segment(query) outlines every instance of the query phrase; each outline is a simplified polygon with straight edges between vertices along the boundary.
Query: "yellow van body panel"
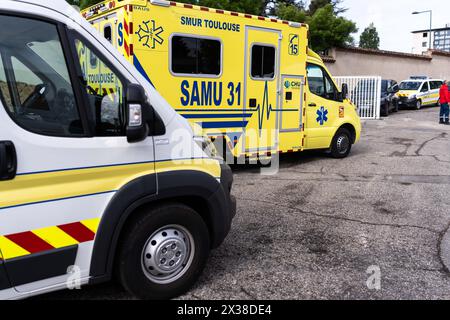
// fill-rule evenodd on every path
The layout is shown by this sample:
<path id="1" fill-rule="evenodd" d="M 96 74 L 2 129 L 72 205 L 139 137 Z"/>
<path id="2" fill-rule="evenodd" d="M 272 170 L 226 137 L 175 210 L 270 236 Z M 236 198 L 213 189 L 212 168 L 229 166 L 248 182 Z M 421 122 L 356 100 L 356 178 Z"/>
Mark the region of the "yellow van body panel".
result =
<path id="1" fill-rule="evenodd" d="M 320 56 L 308 49 L 308 25 L 302 24 L 167 1 L 128 0 L 119 2 L 108 1 L 83 11 L 82 15 L 107 37 L 112 43 L 168 101 L 179 113 L 191 122 L 201 126 L 205 134 L 213 138 L 224 137 L 228 148 L 235 157 L 255 157 L 287 152 L 329 148 L 336 131 L 343 125 L 350 124 L 356 133 L 356 142 L 359 138 L 361 125 L 354 106 L 348 101 L 340 102 L 319 100 L 308 89 L 306 65 L 311 62 L 326 69 Z M 211 75 L 178 73 L 172 69 L 173 44 L 179 37 L 211 40 L 220 45 L 220 71 Z M 275 50 L 274 74 L 264 74 L 260 77 L 254 77 L 252 55 L 261 46 Z M 317 121 L 321 106 L 326 106 L 327 126 Z M 315 109 L 307 107 L 311 100 L 321 104 Z M 184 56 L 190 56 L 192 49 L 186 46 Z M 115 30 L 110 32 L 107 26 L 115 26 Z"/>

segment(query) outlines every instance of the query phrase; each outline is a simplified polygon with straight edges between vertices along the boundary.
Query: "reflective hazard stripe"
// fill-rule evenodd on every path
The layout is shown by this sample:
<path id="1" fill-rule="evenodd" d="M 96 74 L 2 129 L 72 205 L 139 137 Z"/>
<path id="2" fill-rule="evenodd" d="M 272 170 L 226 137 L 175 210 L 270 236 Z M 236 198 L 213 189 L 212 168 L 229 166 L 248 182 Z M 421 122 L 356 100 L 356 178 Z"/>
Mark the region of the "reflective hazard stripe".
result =
<path id="1" fill-rule="evenodd" d="M 4 257 L 4 259 L 6 259 L 27 255 L 31 254 L 30 253 L 7 238 L 3 236 L 0 236 L 0 248 L 2 249 L 2 253 Z"/>
<path id="2" fill-rule="evenodd" d="M 15 234 L 0 236 L 0 247 L 2 251 L 3 257 L 6 260 L 42 252 L 58 249 L 91 241 L 93 241 L 99 225 L 100 219 L 97 218 L 58 226 L 53 226 L 40 229 Z"/>

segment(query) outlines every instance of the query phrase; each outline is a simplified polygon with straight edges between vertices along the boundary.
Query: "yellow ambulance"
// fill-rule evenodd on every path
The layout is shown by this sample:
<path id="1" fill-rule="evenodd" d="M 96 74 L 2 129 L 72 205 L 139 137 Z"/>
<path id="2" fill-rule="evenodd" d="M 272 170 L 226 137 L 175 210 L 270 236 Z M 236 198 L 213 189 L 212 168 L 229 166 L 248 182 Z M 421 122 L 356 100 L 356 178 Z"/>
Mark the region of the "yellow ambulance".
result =
<path id="1" fill-rule="evenodd" d="M 308 26 L 304 24 L 162 0 L 131 0 L 119 1 L 109 0 L 82 11 L 83 16 L 135 66 L 140 73 L 165 97 L 175 110 L 192 123 L 200 125 L 204 131 L 223 151 L 237 158 L 260 158 L 276 154 L 315 149 L 327 149 L 335 158 L 343 158 L 349 155 L 352 145 L 360 139 L 361 125 L 354 105 L 346 98 L 347 86 L 339 90 L 320 57 L 308 48 Z M 90 73 L 90 65 L 85 72 Z M 113 84 L 105 84 L 106 89 Z"/>

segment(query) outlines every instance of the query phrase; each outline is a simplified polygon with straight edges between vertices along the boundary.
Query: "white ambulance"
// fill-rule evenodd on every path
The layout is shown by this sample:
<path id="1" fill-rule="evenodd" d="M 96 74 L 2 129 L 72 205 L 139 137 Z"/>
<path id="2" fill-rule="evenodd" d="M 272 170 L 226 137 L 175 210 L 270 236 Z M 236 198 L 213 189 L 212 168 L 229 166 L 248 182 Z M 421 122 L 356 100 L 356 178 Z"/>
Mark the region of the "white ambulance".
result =
<path id="1" fill-rule="evenodd" d="M 222 243 L 229 231 L 236 209 L 235 201 L 231 194 L 232 171 L 211 155 L 213 150 L 207 138 L 196 135 L 187 120 L 178 115 L 174 110 L 143 77 L 64 0 L 1 0 L 0 5 L 0 225 L 0 299 L 17 299 L 62 289 L 108 281 L 115 272 L 125 288 L 140 298 L 171 298 L 187 291 L 200 275 L 210 251 Z M 90 74 L 87 80 L 80 64 L 80 55 L 88 56 L 91 64 L 99 65 L 97 74 Z M 116 85 L 103 92 L 96 92 L 87 84 L 113 81 Z"/>

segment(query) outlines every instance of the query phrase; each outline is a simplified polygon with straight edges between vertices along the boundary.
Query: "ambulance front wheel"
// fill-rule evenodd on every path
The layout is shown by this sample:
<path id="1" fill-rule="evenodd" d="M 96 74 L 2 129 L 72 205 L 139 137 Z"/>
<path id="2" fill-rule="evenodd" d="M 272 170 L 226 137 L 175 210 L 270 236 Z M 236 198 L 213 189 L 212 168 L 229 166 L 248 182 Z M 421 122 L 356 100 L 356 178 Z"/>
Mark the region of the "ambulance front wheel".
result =
<path id="1" fill-rule="evenodd" d="M 416 110 L 420 110 L 422 107 L 422 101 L 421 100 L 417 100 L 416 103 Z"/>
<path id="2" fill-rule="evenodd" d="M 172 204 L 159 207 L 142 214 L 130 224 L 125 231 L 118 257 L 118 274 L 120 282 L 127 290 L 138 298 L 156 300 L 174 298 L 188 291 L 197 280 L 204 269 L 210 250 L 210 239 L 208 229 L 205 223 L 198 213 L 186 206 L 179 204 Z"/>
<path id="3" fill-rule="evenodd" d="M 340 159 L 347 157 L 350 154 L 352 146 L 352 140 L 350 132 L 346 129 L 344 128 L 340 128 L 333 139 L 331 147 L 331 155 L 333 158 Z"/>

